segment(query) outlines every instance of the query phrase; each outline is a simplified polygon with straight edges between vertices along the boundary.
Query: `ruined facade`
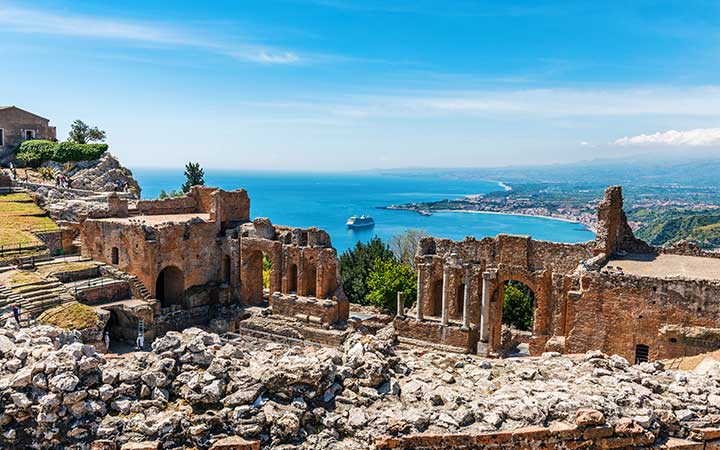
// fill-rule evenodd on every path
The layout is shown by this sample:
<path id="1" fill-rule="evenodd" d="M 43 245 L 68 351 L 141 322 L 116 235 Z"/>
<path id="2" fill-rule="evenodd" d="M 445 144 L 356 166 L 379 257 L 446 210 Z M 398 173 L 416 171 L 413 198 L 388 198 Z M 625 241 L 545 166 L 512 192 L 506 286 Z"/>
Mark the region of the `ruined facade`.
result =
<path id="1" fill-rule="evenodd" d="M 250 221 L 250 202 L 246 190 L 226 191 L 196 185 L 186 196 L 141 202 L 129 210 L 123 200 L 115 199 L 114 217 L 86 219 L 82 225 L 81 244 L 83 256 L 108 264 L 137 278 L 147 290 L 149 296 L 160 301 L 155 323 L 168 323 L 167 328 L 179 328 L 207 320 L 212 309 L 236 304 L 255 305 L 268 300 L 274 314 L 287 315 L 325 326 L 348 319 L 348 303 L 339 287 L 337 255 L 326 232 L 315 228 L 306 229 L 277 226 L 264 217 Z M 269 289 L 264 292 L 263 267 L 269 266 Z"/>
<path id="2" fill-rule="evenodd" d="M 0 163 L 5 163 L 9 161 L 13 158 L 19 144 L 26 140 L 40 139 L 56 141 L 56 128 L 49 125 L 49 120 L 14 106 L 0 107 Z"/>
<path id="3" fill-rule="evenodd" d="M 619 186 L 609 187 L 598 211 L 598 230 L 596 240 L 588 243 L 570 244 L 537 241 L 528 237 L 503 235 L 479 240 L 468 238 L 461 242 L 427 237 L 421 241 L 416 257 L 418 272 L 418 302 L 412 314 L 396 319 L 395 324 L 401 339 L 431 343 L 462 351 L 489 354 L 500 351 L 504 290 L 508 281 L 519 281 L 534 292 L 532 336 L 529 343 L 531 355 L 551 351 L 574 353 L 597 349 L 621 355 L 632 361 L 684 356 L 720 348 L 720 260 L 717 255 L 687 246 L 671 248 L 654 248 L 634 237 L 622 209 L 622 193 Z"/>

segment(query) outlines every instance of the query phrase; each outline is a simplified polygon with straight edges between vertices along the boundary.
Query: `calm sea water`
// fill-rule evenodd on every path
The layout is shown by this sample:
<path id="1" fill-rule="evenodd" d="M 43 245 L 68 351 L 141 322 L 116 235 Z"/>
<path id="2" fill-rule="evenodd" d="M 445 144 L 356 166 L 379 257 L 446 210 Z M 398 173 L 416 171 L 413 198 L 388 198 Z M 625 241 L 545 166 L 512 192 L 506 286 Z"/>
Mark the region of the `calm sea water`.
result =
<path id="1" fill-rule="evenodd" d="M 581 242 L 594 239 L 594 234 L 579 224 L 549 219 L 508 215 L 449 212 L 436 213 L 428 217 L 413 212 L 382 210 L 375 207 L 409 202 L 438 200 L 488 192 L 500 189 L 495 182 L 447 179 L 387 176 L 383 175 L 253 172 L 206 170 L 205 184 L 229 190 L 240 188 L 246 189 L 251 197 L 251 217 L 268 217 L 275 224 L 303 227 L 316 226 L 330 233 L 334 247 L 341 253 L 359 240 L 366 241 L 376 235 L 385 240 L 410 228 L 423 230 L 432 236 L 459 239 L 469 236 L 480 238 L 501 233 L 530 235 L 536 239 L 564 242 Z M 184 181 L 182 170 L 140 168 L 133 171 L 143 190 L 142 198 L 156 198 L 161 190 L 177 189 Z M 374 228 L 365 230 L 348 230 L 345 225 L 349 216 L 362 214 L 374 216 L 376 224 Z"/>

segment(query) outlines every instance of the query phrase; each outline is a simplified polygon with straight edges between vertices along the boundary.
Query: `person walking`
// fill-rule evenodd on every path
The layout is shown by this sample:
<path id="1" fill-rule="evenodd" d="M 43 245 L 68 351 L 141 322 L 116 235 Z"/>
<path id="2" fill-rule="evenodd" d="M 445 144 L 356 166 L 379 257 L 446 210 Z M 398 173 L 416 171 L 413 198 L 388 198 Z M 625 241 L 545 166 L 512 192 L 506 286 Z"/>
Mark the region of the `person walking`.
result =
<path id="1" fill-rule="evenodd" d="M 12 312 L 15 319 L 18 325 L 20 325 L 20 310 L 17 304 L 13 304 L 12 307 Z"/>

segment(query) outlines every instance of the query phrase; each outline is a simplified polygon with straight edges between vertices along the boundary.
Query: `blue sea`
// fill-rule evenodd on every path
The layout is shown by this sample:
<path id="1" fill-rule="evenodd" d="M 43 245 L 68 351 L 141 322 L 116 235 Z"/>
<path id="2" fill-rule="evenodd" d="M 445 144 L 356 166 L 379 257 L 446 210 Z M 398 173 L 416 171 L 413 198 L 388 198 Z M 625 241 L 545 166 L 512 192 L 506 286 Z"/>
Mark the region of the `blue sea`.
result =
<path id="1" fill-rule="evenodd" d="M 502 189 L 497 182 L 432 177 L 400 176 L 348 173 L 343 174 L 256 172 L 205 170 L 205 184 L 230 190 L 244 187 L 250 195 L 252 217 L 268 217 L 275 224 L 303 227 L 316 226 L 330 233 L 334 247 L 341 253 L 359 241 L 367 241 L 375 235 L 386 241 L 408 229 L 420 229 L 433 236 L 460 239 L 469 236 L 480 238 L 501 233 L 529 235 L 536 239 L 573 243 L 594 239 L 594 234 L 582 225 L 559 220 L 511 215 L 452 212 L 435 213 L 431 216 L 422 216 L 414 212 L 377 209 L 378 206 L 404 203 L 458 198 L 470 194 L 479 194 Z M 138 169 L 132 170 L 142 189 L 142 198 L 157 198 L 161 190 L 178 189 L 184 181 L 183 169 Z M 349 216 L 362 214 L 371 215 L 376 221 L 375 228 L 362 230 L 348 230 L 345 224 Z"/>

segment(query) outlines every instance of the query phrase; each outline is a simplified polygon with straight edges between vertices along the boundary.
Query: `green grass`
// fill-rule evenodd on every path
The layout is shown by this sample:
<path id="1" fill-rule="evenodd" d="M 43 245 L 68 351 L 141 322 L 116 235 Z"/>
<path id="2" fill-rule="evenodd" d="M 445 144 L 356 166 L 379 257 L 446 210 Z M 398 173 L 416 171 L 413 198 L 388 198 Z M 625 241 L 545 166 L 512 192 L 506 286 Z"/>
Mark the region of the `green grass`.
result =
<path id="1" fill-rule="evenodd" d="M 10 194 L 0 195 L 0 246 L 7 247 L 22 245 L 38 245 L 42 243 L 32 234 L 32 230 L 53 231 L 59 230 L 59 228 L 47 215 L 39 206 L 37 206 L 29 195 L 24 193 L 12 193 Z"/>
<path id="2" fill-rule="evenodd" d="M 97 267 L 99 264 L 92 261 L 80 261 L 76 262 L 66 262 L 55 264 L 50 264 L 38 267 L 38 273 L 48 276 L 60 273 L 76 272 Z"/>
<path id="3" fill-rule="evenodd" d="M 96 327 L 100 324 L 100 320 L 95 308 L 76 302 L 70 302 L 43 312 L 38 318 L 38 322 L 70 330 L 82 330 Z"/>

